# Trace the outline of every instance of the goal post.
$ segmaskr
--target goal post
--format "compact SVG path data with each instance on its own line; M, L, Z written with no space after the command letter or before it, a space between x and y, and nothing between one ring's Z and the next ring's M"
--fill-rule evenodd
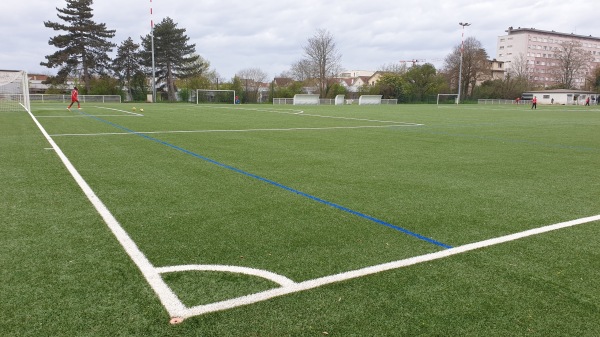
M438 94L437 96L436 105L445 104L458 104L458 94Z
M239 100L236 94L235 90L220 90L200 89L195 90L196 98L195 96L196 104L239 104Z
M31 111L30 104L28 80L29 81L26 71L10 70L0 70L0 112L16 112L25 110L29 112Z

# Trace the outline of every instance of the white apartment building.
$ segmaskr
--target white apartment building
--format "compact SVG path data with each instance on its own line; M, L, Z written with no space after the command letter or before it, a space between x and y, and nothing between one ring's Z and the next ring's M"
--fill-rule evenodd
M548 31L531 28L517 28L509 27L506 31L508 35L499 36L497 43L497 60L505 62L505 66L507 71L511 68L511 63L517 61L521 56L526 59L529 76L530 80L544 87L552 86L557 83L552 73L557 66L554 50L564 41L577 41L582 44L582 48L590 52L594 59L589 65L575 80L575 85L582 89L585 84L585 76L589 74L594 69L600 65L600 38L597 37L563 33L552 31Z

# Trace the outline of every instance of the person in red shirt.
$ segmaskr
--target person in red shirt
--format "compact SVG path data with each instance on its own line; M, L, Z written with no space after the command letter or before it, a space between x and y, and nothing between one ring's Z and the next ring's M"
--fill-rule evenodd
M69 110L70 110L72 106L76 101L78 105L78 109L81 109L80 103L78 99L78 88L76 87L74 87L71 93L71 104L66 108Z
M532 105L531 109L537 109L537 98L535 95L532 100Z

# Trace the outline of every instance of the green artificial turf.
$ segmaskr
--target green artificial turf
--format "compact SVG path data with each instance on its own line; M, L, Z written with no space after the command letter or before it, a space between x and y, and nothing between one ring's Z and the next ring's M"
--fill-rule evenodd
M157 267L181 265L229 265L266 270L301 282L442 250L557 223L600 214L600 118L600 109L564 106L542 107L534 112L525 107L474 105L462 106L408 105L378 106L317 106L229 105L145 104L143 116L132 115L130 104L84 105L82 111L67 112L62 105L33 103L33 114L152 264ZM0 114L0 282L2 319L0 329L5 336L578 336L600 336L599 229L597 221L407 267L327 285L228 310L187 318L182 324L172 325L157 296L68 172L29 115L23 112L4 112ZM233 273L193 271L163 274L163 278L188 308L277 288L271 280Z

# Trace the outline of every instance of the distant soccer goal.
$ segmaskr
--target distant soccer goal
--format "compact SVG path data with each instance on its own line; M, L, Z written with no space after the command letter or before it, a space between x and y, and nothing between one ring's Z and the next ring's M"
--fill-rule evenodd
M382 95L361 95L359 98L359 105L380 105L382 101Z
M24 71L0 70L0 112L4 112L23 111L23 110L30 111L30 105L28 81L27 73Z
M335 105L344 105L345 99L345 95L341 94L340 95L336 95L335 100Z
M437 105L444 104L458 104L458 99L457 101L458 95L459 94L438 94L437 97L436 103Z
M295 94L294 97L293 101L293 105L319 105L320 103L319 95L315 94Z
M236 94L235 90L216 90L200 89L196 89L196 104L239 104L239 100Z

